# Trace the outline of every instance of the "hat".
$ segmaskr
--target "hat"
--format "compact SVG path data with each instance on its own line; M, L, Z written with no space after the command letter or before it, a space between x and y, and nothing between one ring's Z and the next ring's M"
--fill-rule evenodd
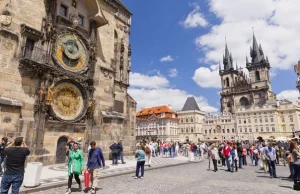
M229 141L228 141L225 143L230 145L233 144Z
M81 136L80 139L79 137L77 141L79 142L83 141L82 140Z

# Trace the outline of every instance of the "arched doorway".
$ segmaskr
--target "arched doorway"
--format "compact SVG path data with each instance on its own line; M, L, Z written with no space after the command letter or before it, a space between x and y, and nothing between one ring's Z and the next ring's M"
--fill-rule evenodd
M68 140L65 136L63 136L59 138L57 143L56 158L56 163L65 163L66 159L66 147Z

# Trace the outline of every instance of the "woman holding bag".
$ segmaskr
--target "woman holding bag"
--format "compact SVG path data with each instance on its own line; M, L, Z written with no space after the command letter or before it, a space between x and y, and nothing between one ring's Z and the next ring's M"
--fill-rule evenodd
M75 143L74 142L73 147L74 148L69 155L68 166L68 174L69 178L68 183L68 189L66 193L67 194L71 194L71 190L73 175L75 178L75 179L79 186L79 190L81 191L82 189L81 180L80 182L79 175L81 175L83 170L84 170L84 160L83 153L82 151L77 148L79 148L78 143Z

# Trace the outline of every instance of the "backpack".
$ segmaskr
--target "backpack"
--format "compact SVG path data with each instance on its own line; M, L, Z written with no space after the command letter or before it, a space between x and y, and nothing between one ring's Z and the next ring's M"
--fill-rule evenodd
M233 149L231 149L230 154L233 159L236 157L235 152L235 150Z
M151 154L151 151L149 147L146 147L146 153L147 155Z

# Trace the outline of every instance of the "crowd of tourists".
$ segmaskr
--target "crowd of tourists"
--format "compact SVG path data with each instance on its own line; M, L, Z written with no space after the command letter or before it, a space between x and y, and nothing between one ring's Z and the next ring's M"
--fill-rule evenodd
M276 167L278 164L288 165L290 174L289 178L294 180L294 190L300 190L300 147L296 139L288 142L266 142L262 140L252 144L245 142L233 142L229 141L221 143L216 142L211 144L186 142L148 142L143 141L137 144L137 148L135 153L135 157L137 161L136 166L136 172L134 176L135 179L144 179L144 172L145 162L150 168L152 157L172 158L180 156L191 157L195 160L201 160L205 158L209 160L209 170L211 161L213 165L213 171L217 172L220 166L227 168L227 172L237 172L247 166L258 166L273 178L277 178ZM97 146L95 141L90 142L88 153L87 161L85 162L80 140L76 141L71 137L66 146L66 154L68 170L68 188L66 194L71 194L72 179L75 179L78 185L79 190L82 190L82 184L79 176L84 172L88 172L91 185L89 190L91 194L96 194L97 181L100 168L105 168L105 160L103 156L101 148ZM7 194L10 188L12 189L12 194L17 194L23 182L25 161L30 152L23 138L21 137L16 138L13 142L9 142L7 138L3 137L0 146L0 175L2 176L1 187L1 194ZM114 142L110 147L113 160L111 165L117 165L120 159L122 164L125 164L123 156L124 156L122 141Z

